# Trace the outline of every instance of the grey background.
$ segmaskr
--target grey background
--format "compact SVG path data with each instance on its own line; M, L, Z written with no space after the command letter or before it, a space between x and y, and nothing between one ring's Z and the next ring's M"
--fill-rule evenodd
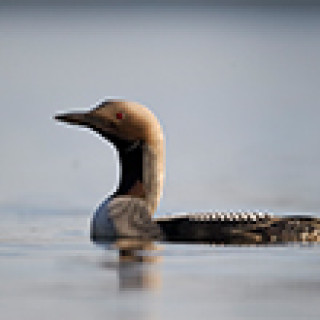
M201 2L196 6L187 1L152 6L142 2L136 3L122 2L103 5L99 2L70 2L64 7L61 2L48 2L41 6L36 2L16 2L15 6L4 0L0 6L0 118L1 175L0 182L0 207L8 211L61 211L75 209L90 210L115 188L117 177L116 156L110 145L103 143L92 134L56 124L51 118L56 112L73 109L86 109L107 97L120 97L140 102L151 108L160 120L165 130L167 150L167 168L164 195L158 213L174 211L199 211L214 208L220 209L259 208L274 211L319 211L320 163L319 139L320 13L317 1L303 1L272 3L260 1L229 2L223 7L220 2Z

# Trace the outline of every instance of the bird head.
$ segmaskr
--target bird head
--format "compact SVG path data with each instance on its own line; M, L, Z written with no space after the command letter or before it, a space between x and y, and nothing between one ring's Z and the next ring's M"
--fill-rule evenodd
M92 110L81 112L70 112L56 115L55 119L72 125L76 125L89 128L96 132L113 143L120 150L126 147L136 141L142 141L152 145L162 139L162 132L161 127L158 121L151 111L145 107L136 103L122 100L109 100L102 103Z

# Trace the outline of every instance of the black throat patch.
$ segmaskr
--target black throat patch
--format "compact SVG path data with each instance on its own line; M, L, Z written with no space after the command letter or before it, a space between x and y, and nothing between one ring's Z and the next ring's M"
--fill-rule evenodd
M127 195L131 189L133 189L136 184L142 184L143 180L143 148L144 142L136 140L130 143L126 144L126 146L118 149L119 153L120 161L120 182L119 186L117 190L113 196L123 195Z

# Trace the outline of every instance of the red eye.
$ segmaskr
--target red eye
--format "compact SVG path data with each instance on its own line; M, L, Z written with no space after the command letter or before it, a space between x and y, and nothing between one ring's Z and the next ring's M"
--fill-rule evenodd
M123 113L119 112L117 113L116 114L116 118L120 120L124 119L123 118Z

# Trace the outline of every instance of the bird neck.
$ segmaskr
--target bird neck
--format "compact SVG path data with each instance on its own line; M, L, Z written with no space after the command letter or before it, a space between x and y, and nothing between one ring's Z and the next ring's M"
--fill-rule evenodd
M115 195L130 195L134 196L143 197L143 194L137 194L137 187L135 186L142 184L143 180L143 151L141 142L137 141L127 145L125 148L117 149L119 150L120 170L120 179L118 188Z
M120 171L120 179L118 188L113 197L122 195L143 198L150 209L150 213L153 214L159 202L163 184L163 160L162 147L161 145L153 147L141 141L136 141L129 144L124 148L119 149Z

